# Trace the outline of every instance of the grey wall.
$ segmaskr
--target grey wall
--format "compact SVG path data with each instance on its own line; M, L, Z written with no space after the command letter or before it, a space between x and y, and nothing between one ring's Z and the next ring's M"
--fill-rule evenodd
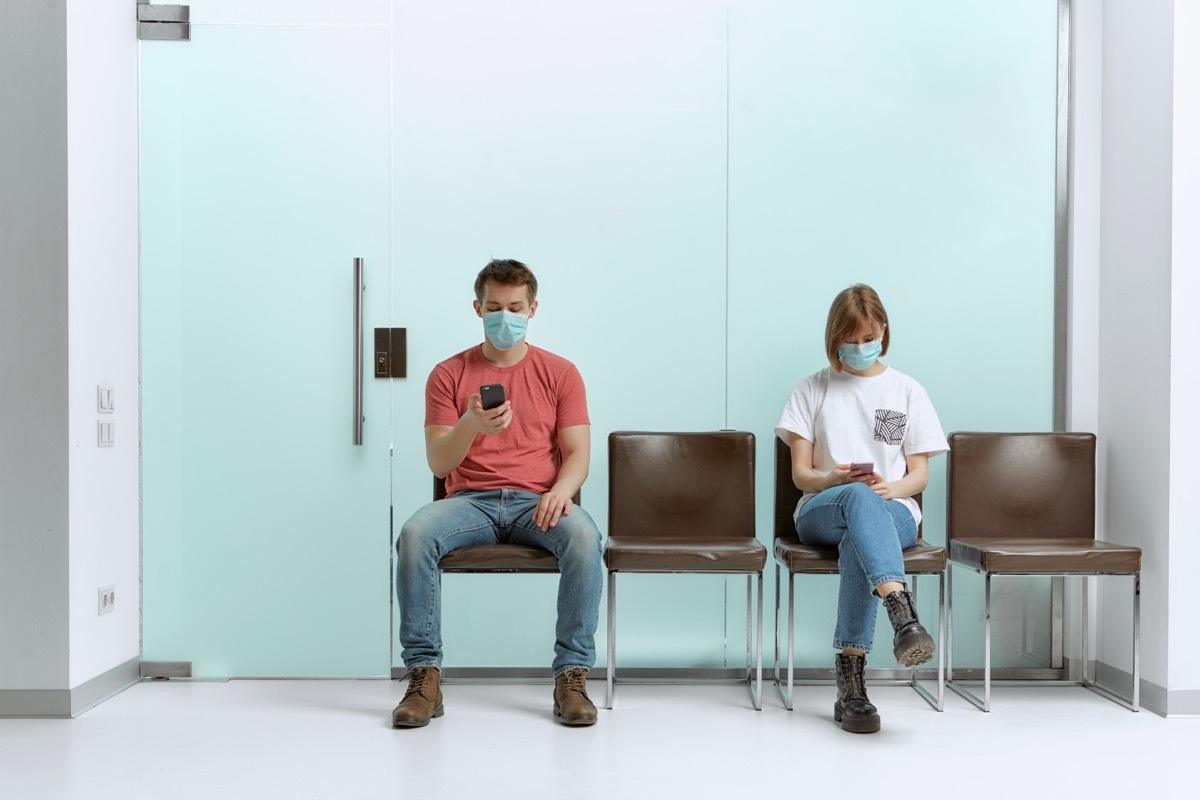
M66 0L8 0L0 5L0 108L5 112L0 131L0 703L6 690L64 689L68 681L68 423L67 192Z

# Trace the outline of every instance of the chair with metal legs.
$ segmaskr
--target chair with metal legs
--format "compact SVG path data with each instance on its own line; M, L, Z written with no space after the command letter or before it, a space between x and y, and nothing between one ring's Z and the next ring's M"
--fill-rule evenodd
M607 708L613 708L616 663L617 603L616 580L618 573L672 573L742 575L747 576L746 681L755 710L761 709L762 656L762 574L766 559L766 547L756 539L754 489L755 437L749 432L722 431L705 433L613 432L609 437L609 535L603 555L608 571L608 615ZM751 594L757 576L757 637L753 628L755 614ZM752 666L752 644L757 642L756 666Z
M802 544L797 536L793 514L802 493L793 483L791 469L791 451L789 445L775 437L775 528L774 551L776 564L775 619L775 685L786 710L793 710L792 691L794 685L826 685L834 683L834 678L796 680L794 674L794 579L797 574L814 575L840 575L838 550ZM915 599L917 595L917 576L937 576L939 580L939 615L937 635L937 693L933 695L918 679L918 667L911 667L907 679L872 679L871 683L887 685L897 682L910 686L938 712L944 709L945 682L944 659L942 644L945 640L945 574L947 554L945 549L926 543L921 537L921 527L918 525L918 539L914 546L903 552L905 574L913 577L910 586ZM785 691L780 670L781 569L787 569L787 674ZM914 498L919 505L922 497L918 494Z
M499 573L558 573L559 567L556 556L547 550L531 546L511 543L497 543L458 549L444 556L438 563L439 572L443 574ZM444 499L446 495L444 479L435 477L433 496L434 501ZM580 505L580 493L576 492L572 500L576 505Z
M983 711L990 711L992 678L991 659L991 589L993 576L1083 576L1083 680L1020 681L1024 683L1082 685L1136 712L1140 706L1140 548L1095 540L1095 435L1090 433L1014 433L956 432L949 437L947 539L951 558L948 686ZM1132 693L1128 699L1096 684L1089 674L1090 645L1087 624L1088 578L1099 574L1132 577ZM983 698L978 697L954 677L953 566L964 567L984 576L984 647Z
M495 543L462 548L451 552L441 558L438 565L439 579L444 574L559 574L559 564L555 555L547 550L528 545L512 543ZM446 498L445 480L434 476L433 500L437 501ZM580 492L576 492L572 499L576 506L580 504ZM454 677L444 678L445 682L454 682ZM478 679L473 677L459 680L473 681Z

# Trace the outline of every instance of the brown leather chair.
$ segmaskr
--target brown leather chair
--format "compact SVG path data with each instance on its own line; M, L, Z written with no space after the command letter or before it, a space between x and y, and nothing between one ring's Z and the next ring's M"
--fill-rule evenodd
M556 556L551 552L532 546L509 543L496 543L458 549L444 556L439 562L439 572L444 573L458 574L477 573L558 573L559 567ZM434 476L433 500L445 499L446 495L444 479ZM580 491L572 497L575 504L580 506Z
M984 695L981 700L953 677L953 568L950 584L949 686L985 712L990 710L991 682L991 580L993 575L1083 576L1083 685L1135 711L1139 710L1140 658L1140 548L1095 540L1095 435L1090 433L1013 433L957 432L949 436L947 537L951 562L984 575ZM1095 575L1124 575L1133 577L1133 697L1129 701L1094 683L1087 675L1090 651L1087 624L1088 577ZM1071 684L1075 681L1051 681Z
M533 546L511 543L495 543L462 548L443 556L438 565L440 578L441 574L485 574L508 573L554 574L559 572L559 564L554 553ZM433 476L433 498L436 502L447 497L444 479ZM576 505L580 505L580 491L572 499ZM443 678L445 682L454 678Z
M791 453L789 445L775 436L775 529L774 552L776 563L775 636L775 685L787 710L793 709L791 696L794 683L794 578L796 574L834 575L840 573L838 550L802 544L797 536L793 516L802 493L793 483L791 471ZM939 599L937 693L933 694L917 680L917 668L913 667L906 684L910 685L937 711L943 711L945 682L944 659L941 645L944 640L945 622L945 587L946 549L926 543L921 536L922 528L918 525L918 539L914 546L903 552L905 574L912 576L937 576L939 580ZM787 689L782 686L780 672L780 621L781 567L788 570L788 644ZM830 680L802 681L804 685L831 684ZM911 583L911 590L916 597L917 583L914 579ZM920 504L922 499L919 493L914 499Z
M613 432L609 437L609 535L603 555L608 571L608 618L607 707L612 709L616 668L616 577L618 573L682 573L747 575L747 648L746 681L755 710L761 709L762 654L762 573L766 560L766 547L756 539L754 490L755 436L747 432L723 431L698 433ZM754 640L751 592L757 576L757 679L752 679L751 651Z

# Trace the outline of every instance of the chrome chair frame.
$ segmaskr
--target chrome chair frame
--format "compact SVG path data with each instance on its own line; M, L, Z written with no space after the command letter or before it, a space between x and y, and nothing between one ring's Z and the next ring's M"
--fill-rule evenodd
M633 683L638 681L618 681L615 676L616 670L616 576L620 571L632 574L742 575L746 575L747 581L746 671L745 681L755 711L761 711L762 658L763 572L727 571L641 570L609 570L608 576L608 629L606 680L607 684L606 707L611 710L614 703L615 685L622 682ZM752 602L754 577L757 577L757 636L754 635L754 606ZM752 648L757 650L756 665L752 665ZM677 682L696 683L691 679Z
M822 575L841 575L839 570L797 573L788 570L788 637L787 690L783 689L780 671L780 625L781 575L782 565L776 559L775 646L775 661L774 666L775 686L786 710L793 710L792 692L794 686L831 685L833 679L809 679L795 680L794 675L794 614L795 610L794 589L794 579L797 574ZM938 665L937 670L937 694L932 694L918 679L916 666L910 668L910 678L874 679L870 682L877 685L909 685L935 710L941 713L944 709L945 689L947 685L945 653L942 646L947 639L946 572L916 572L905 574L913 578L936 575L939 579L939 590L937 642ZM917 596L917 580L913 580L911 586L915 603Z
M991 678L991 584L993 576L1082 577L1082 680L1024 680L997 682L1007 685L1080 685L1134 712L1140 711L1140 573L1112 572L989 572L951 561L950 566L958 566L984 576L985 585L984 628L984 657L983 698L979 698L960 681L954 680L953 645L953 569L950 569L948 614L949 620L947 686L982 711L990 713L991 687L993 682ZM1125 698L1089 679L1090 643L1088 620L1089 579L1094 576L1133 577L1133 665L1131 698Z

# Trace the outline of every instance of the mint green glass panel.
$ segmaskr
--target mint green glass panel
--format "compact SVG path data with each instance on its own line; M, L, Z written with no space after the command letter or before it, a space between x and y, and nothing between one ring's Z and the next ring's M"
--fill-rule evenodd
M730 4L730 424L759 435L759 526L765 540L772 536L773 425L797 379L826 365L823 341L828 306L837 292L856 281L876 287L891 317L892 344L886 362L920 380L932 397L946 430L1049 430L1052 423L1052 384L1056 75L1056 4L1053 0L977 3L808 2L752 0ZM1049 582L1030 579L997 582L995 666L1046 665L1049 653ZM837 590L834 578L798 577L797 664L829 667ZM959 571L957 663L982 662L981 578ZM926 539L944 543L945 458L931 461L931 482L924 496ZM936 622L936 579L922 579L921 614ZM881 646L872 665L891 666L890 649ZM890 642L890 629L881 617L876 643Z
M482 327L471 308L474 275L493 256L525 260L540 278L539 310L530 324L529 341L575 361L587 383L592 427L591 474L582 491L583 504L607 532L607 433L616 430L712 430L724 427L725 293L725 6L724 2L482 3L457 1L406 5L396 19L396 244L395 319L409 329L409 380L396 385L395 529L431 495L422 437L424 380L436 362L482 341ZM541 576L447 576L443 583L443 634L447 667L550 665L552 654L557 578ZM709 666L723 663L725 600L724 577L631 576L619 582L621 663L627 665ZM600 665L605 658L603 609L598 640Z
M191 661L197 677L387 675L390 411L387 384L370 378L371 327L388 325L389 244L389 44L387 27L193 26L190 43L141 43L141 287L143 479L143 628L145 660ZM353 258L366 259L365 445L352 446Z

